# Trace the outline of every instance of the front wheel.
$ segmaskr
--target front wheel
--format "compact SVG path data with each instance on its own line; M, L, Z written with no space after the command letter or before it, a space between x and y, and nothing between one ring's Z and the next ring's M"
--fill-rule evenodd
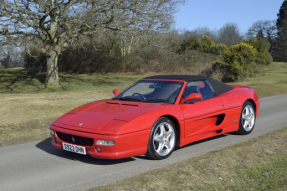
M252 103L248 101L246 101L243 105L240 118L239 127L238 131L236 132L239 134L246 135L250 133L251 133L254 128L255 124L255 111L254 107Z
M172 153L175 147L176 143L176 133L175 127L172 121L167 118L163 117L164 118L159 118L154 124L151 131L149 139L147 153L146 152L147 157L152 158L150 159L155 159L159 160L160 159L164 159L170 156Z

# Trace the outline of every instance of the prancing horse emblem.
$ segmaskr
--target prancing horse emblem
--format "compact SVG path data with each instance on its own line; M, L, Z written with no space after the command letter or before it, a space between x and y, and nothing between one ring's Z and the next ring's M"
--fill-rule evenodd
M83 123L80 123L79 126L83 125Z
M74 137L72 137L72 140L75 144L75 140Z

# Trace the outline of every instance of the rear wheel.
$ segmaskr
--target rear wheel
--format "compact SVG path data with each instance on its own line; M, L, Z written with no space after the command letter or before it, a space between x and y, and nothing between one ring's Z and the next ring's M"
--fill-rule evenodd
M237 133L240 134L245 135L251 133L254 128L255 124L255 111L254 107L252 103L248 101L246 101L243 106L242 109L240 119L239 128Z
M171 120L167 118L163 117L164 118L159 118L154 124L152 128L152 130L150 134L146 156L152 159L164 159L170 156L172 153L175 147L176 143L176 133L175 127Z

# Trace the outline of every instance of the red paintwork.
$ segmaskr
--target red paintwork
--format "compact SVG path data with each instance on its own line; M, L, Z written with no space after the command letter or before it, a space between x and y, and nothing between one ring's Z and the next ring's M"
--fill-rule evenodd
M251 88L243 86L233 86L234 89L226 93L216 97L196 102L192 104L181 104L180 101L186 83L185 81L183 87L175 103L176 104L153 103L133 102L107 99L93 102L83 105L68 112L56 120L49 128L55 131L78 136L94 138L94 145L86 148L87 153L95 158L116 159L129 157L146 154L148 142L151 129L155 121L162 116L169 117L174 121L179 133L178 145L181 147L192 142L218 135L238 130L241 110L245 101L249 100L255 104L255 112L257 117L260 104L260 102L256 94ZM108 140L113 140L117 143L112 146L96 145L97 139ZM52 144L57 148L62 149L62 142L57 136L53 136ZM218 114L224 116L222 123L215 125ZM95 146L99 147L101 151L97 153ZM172 82L178 80L168 80Z
M119 93L119 91L120 90L117 89L113 90L113 94L116 95L120 94Z
M193 93L191 94L187 97L184 99L182 99L180 103L182 103L180 104L187 102L185 101L198 100L202 99L202 95L198 93Z

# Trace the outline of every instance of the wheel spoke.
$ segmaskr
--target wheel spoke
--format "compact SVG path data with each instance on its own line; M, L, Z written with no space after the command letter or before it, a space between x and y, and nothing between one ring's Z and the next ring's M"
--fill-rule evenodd
M166 131L165 135L167 139L171 136L172 132L171 130L167 132Z
M248 124L247 120L245 120L244 123L243 127L246 128Z
M161 125L160 128L160 134L162 137L165 133L165 130L164 125Z
M245 110L245 116L248 116L249 112L249 107L246 107Z
M254 117L254 113L250 113L249 116L250 119L253 119Z
M164 147L164 143L160 143L158 147L157 152L161 152L162 151Z
M243 112L242 117L244 120L247 120L247 114L246 116Z
M170 143L171 142L167 141L165 143L166 148L169 149L171 148Z
M248 127L251 127L251 120L247 120L247 123Z
M154 141L161 143L162 141L162 136L158 135L157 135L154 137Z

